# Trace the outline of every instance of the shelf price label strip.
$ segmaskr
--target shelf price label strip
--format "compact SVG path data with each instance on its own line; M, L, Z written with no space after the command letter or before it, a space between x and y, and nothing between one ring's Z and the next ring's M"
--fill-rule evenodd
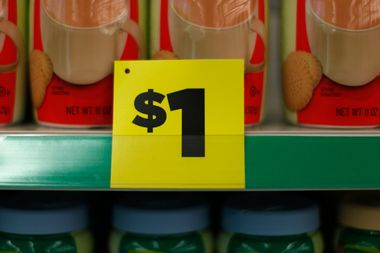
M111 180L111 188L121 189L245 189L244 142L244 62L239 60L182 60L180 61L119 61L115 63L114 110Z

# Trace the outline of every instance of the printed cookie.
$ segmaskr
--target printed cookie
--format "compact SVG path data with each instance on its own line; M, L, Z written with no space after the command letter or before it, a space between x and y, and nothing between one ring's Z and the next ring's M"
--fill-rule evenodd
M284 95L285 103L288 108L293 111L300 111L306 107L309 103L313 95L314 88L313 83L310 78L301 77L297 78L290 79L284 78L284 83L287 85L284 85Z
M312 78L313 82L313 86L315 87L319 84L322 77L323 72L322 70L322 66L318 59L313 55L310 53L302 51L297 51L290 54L289 55L287 59L291 64L296 67L301 69L302 73L304 73Z
M151 58L154 60L177 60L178 58L175 54L169 51L166 50L162 50L158 52Z
M306 52L294 52L289 55L284 63L283 68L283 90L284 94L285 102L288 108L293 111L299 111L305 108L309 103L313 95L314 88L318 85L322 77L322 69L320 64L318 60L312 55Z
M47 87L53 75L53 66L51 61L47 54L39 50L33 50L30 56L30 77L32 97L33 106L37 109L41 106L44 100L46 92Z

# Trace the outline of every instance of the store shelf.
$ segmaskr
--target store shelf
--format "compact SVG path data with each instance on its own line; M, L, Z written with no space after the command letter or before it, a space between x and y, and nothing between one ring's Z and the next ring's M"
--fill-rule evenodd
M247 131L246 136L246 189L380 189L380 158L379 154L380 140L380 130L320 130L291 127L284 125L274 124L269 126L264 126ZM110 130L94 130L90 131L76 130L59 130L29 126L4 129L0 131L0 188L69 189L110 189L111 144L112 140Z
M379 154L380 140L380 130L321 130L284 126L264 127L248 133L246 139L246 188L251 189L356 189L380 189L380 158Z
M0 131L0 187L7 188L32 188L85 189L108 189L110 183L111 135L108 131L92 131L60 130L62 131L34 127L33 126L20 128L11 128Z

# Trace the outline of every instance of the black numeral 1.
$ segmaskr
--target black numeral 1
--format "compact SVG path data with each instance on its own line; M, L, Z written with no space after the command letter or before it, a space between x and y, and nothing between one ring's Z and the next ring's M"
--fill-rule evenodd
M169 104L171 111L178 110L182 110L182 157L205 157L205 89L186 89L180 91L169 94L168 95Z

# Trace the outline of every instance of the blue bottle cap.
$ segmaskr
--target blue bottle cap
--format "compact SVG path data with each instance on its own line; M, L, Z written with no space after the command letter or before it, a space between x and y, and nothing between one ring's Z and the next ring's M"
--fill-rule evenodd
M222 225L224 230L237 233L260 236L286 236L302 234L318 230L320 224L319 217L319 210L317 205L305 198L292 195L255 194L245 197L236 199L228 202L222 212Z
M116 229L127 232L139 234L154 235L162 235L179 234L197 231L207 228L209 224L209 218L208 220L209 211L207 205L190 205L186 204L181 201L162 201L158 200L156 201L142 202L134 205L118 204L114 207L113 214L113 224Z
M0 207L0 231L6 233L25 235L47 235L65 233L81 230L86 228L88 224L87 210L85 206L80 205L72 207L52 208L27 209L4 207Z

